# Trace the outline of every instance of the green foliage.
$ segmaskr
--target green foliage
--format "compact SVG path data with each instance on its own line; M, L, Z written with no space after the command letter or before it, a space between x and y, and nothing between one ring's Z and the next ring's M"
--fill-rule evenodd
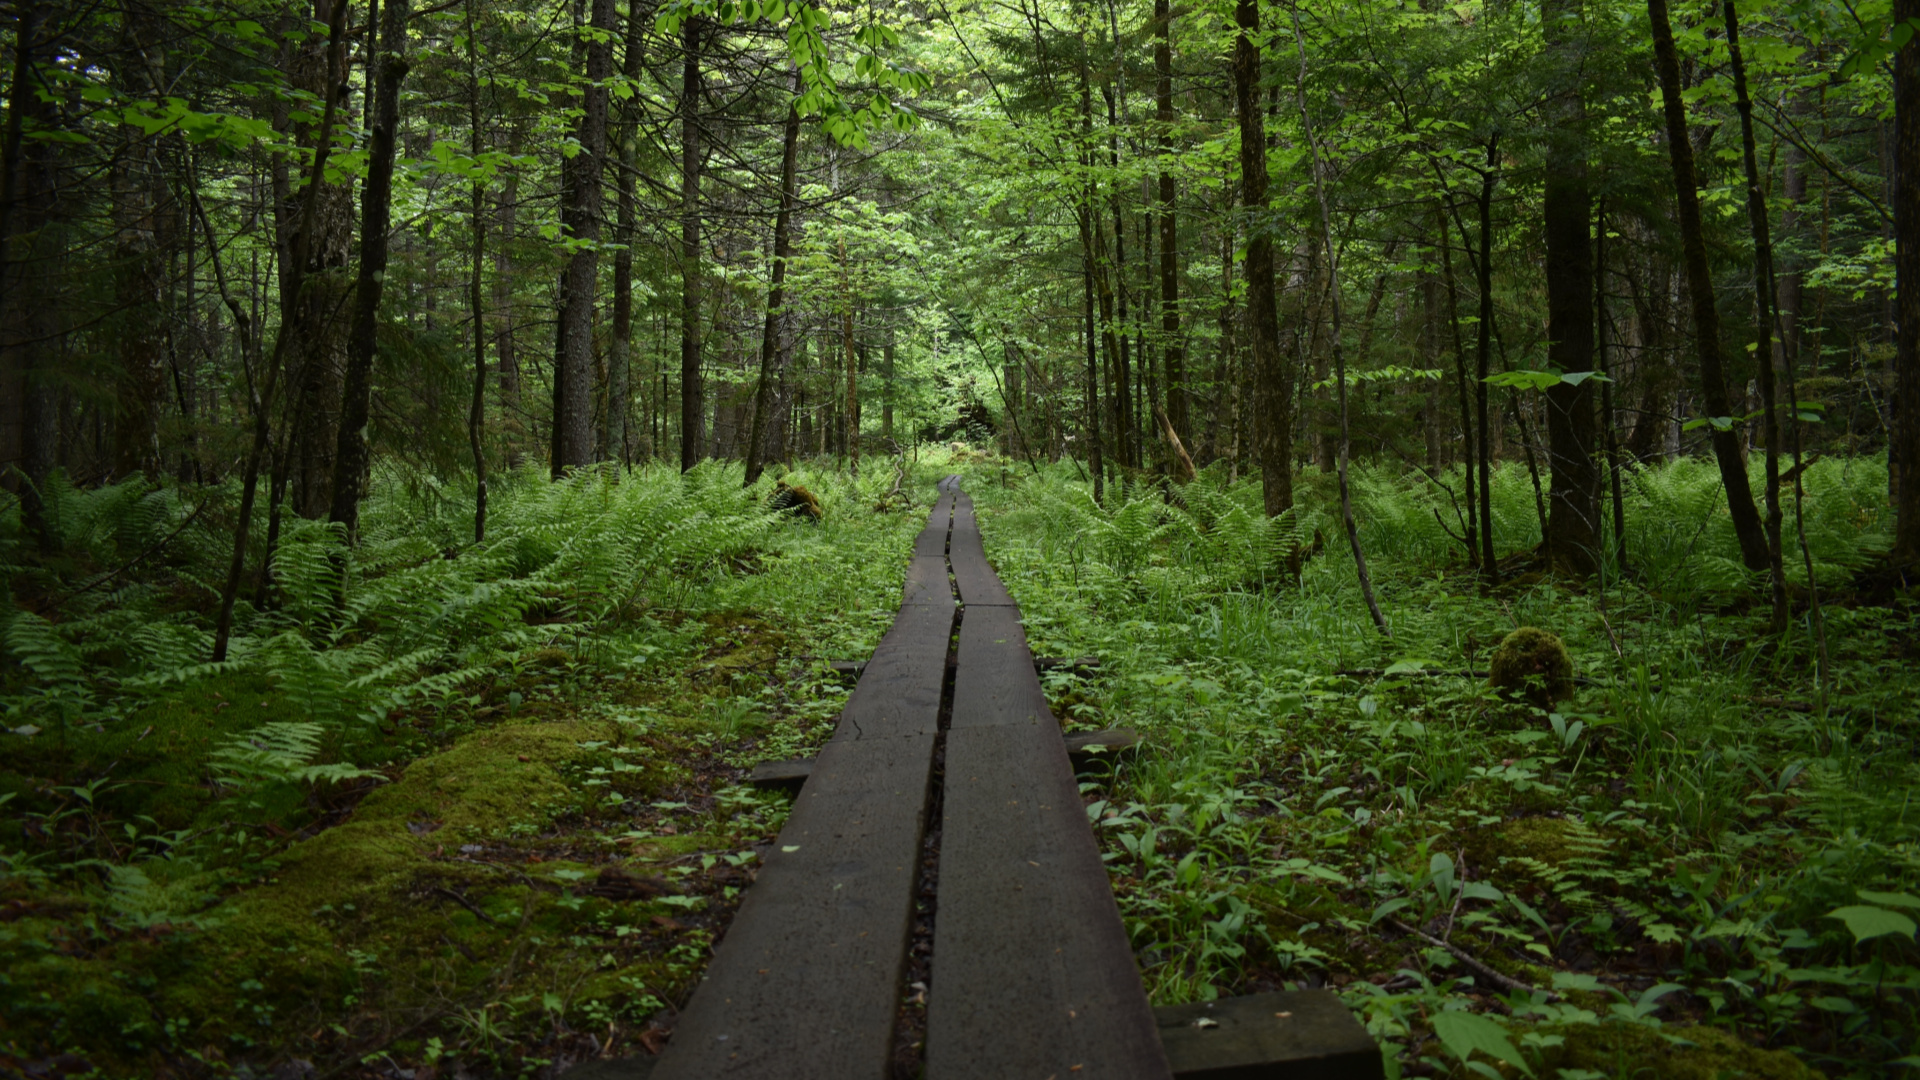
M1099 676L1049 679L1056 712L1074 726L1138 728L1145 742L1131 758L1081 779L1153 1000L1171 1003L1300 982L1336 984L1396 1061L1460 1074L1619 1075L1810 1075L1798 1060L1753 1044L1789 1047L1831 1076L1879 1076L1920 1028L1920 955L1908 934L1920 870L1907 803L1916 772L1905 731L1914 714L1899 654L1914 613L1907 607L1827 608L1837 681L1823 709L1805 702L1812 641L1804 626L1773 637L1736 555L1712 464L1681 461L1630 476L1628 550L1634 574L1574 589L1545 578L1483 596L1432 511L1452 512L1444 489L1388 469L1354 469L1356 511L1395 638L1384 642L1367 621L1344 549L1309 558L1296 584L1217 544L1233 508L1258 516L1258 484L1205 476L1169 502L1156 491L1114 492L1100 509L1067 467L1005 487L974 484L990 553L1020 604L1036 653L1101 656ZM1807 525L1822 581L1839 584L1884 549L1883 466L1873 457L1819 462L1807 475ZM1584 681L1549 714L1493 696L1478 676L1503 640L1523 626L1550 626ZM1497 536L1503 552L1538 542L1525 469L1496 473ZM1393 929L1394 921L1445 939L1540 993L1493 988L1449 953ZM1334 496L1307 476L1296 517L1316 521ZM1513 1018L1504 1026L1478 1015L1491 997Z

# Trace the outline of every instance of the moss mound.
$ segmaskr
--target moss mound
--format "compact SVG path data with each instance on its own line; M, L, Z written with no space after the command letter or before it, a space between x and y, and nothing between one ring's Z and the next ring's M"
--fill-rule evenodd
M1606 1076L1656 1076L1666 1080L1818 1080L1823 1075L1807 1066L1789 1052L1758 1049L1722 1029L1699 1026L1655 1028L1628 1024L1562 1026L1550 1030L1565 1041L1546 1051L1540 1075L1553 1075L1555 1070L1588 1070Z
M1574 694L1572 659L1559 636L1535 627L1521 627L1506 636L1493 654L1490 662L1489 687L1506 696L1525 700L1543 709L1551 709L1556 702L1571 699Z

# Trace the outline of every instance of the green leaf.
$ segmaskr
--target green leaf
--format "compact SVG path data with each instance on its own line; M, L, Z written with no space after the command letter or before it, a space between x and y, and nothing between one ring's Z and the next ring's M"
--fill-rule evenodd
M1920 909L1920 898L1904 892L1887 893L1860 889L1857 893L1859 898L1870 903L1890 907L1897 907L1913 909Z
M1836 908L1825 917L1844 921L1857 943L1884 936L1903 935L1912 940L1916 931L1916 925L1913 920L1904 915L1880 907L1859 905Z
M1480 1015L1459 1011L1448 1011L1435 1014L1431 1020L1434 1032L1449 1052L1465 1063L1475 1050L1512 1066L1528 1077L1534 1072L1508 1038L1505 1030L1499 1023Z
M1398 661L1386 668L1384 674L1389 676L1418 673L1432 662L1426 660L1409 658Z

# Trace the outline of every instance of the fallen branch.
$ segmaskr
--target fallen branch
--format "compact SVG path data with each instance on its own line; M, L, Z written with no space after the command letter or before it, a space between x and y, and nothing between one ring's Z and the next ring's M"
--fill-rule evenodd
M1427 934L1390 917L1386 921L1395 929L1402 933L1419 939L1434 947L1447 951L1477 975L1510 992L1524 993L1530 995L1543 994L1547 1002L1556 1002L1562 999L1554 992L1540 989L1498 972L1460 947Z
M431 891L454 901L488 924L496 926L500 925L497 921L477 905L464 896L445 887L435 887Z

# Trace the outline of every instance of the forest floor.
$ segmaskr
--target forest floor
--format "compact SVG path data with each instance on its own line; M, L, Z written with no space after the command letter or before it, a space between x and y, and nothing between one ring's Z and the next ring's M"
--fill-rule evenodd
M1382 475L1361 478L1364 529L1394 637L1368 624L1343 547L1327 546L1294 582L1273 578L1274 553L1327 523L1332 503L1321 477L1305 477L1298 520L1267 523L1255 487L1210 471L1171 500L1143 485L1095 508L1075 472L944 450L904 463L903 506L885 460L854 482L824 466L796 473L826 508L818 525L775 515L724 466L509 485L485 545L464 546L458 493L399 485L373 506L343 613L325 573L338 548L325 530L290 530L276 603L248 614L233 664L203 665L207 590L222 544L216 519L110 590L75 591L180 525L199 498L153 489L65 494L64 546L54 557L13 547L15 614L0 793L0 1074L397 1078L551 1076L584 1059L656 1050L784 818L788 798L741 782L755 762L806 755L828 735L848 688L826 665L866 656L892 619L904 560L941 472L958 471L974 494L990 556L1022 608L1035 654L1099 657L1099 668L1049 672L1047 693L1068 728L1135 727L1144 744L1082 773L1083 789L1155 1004L1295 986L1334 986L1382 1041L1391 1075L1866 1077L1914 1064L1919 989L1913 675L1920 625L1912 594L1861 598L1831 588L1823 614L1834 679L1816 695L1807 632L1769 636L1765 611L1728 572L1714 506L1682 462L1636 485L1638 580L1573 587L1536 574L1484 591L1427 516L1431 494ZM1875 551L1874 462L1816 470L1809 519L1824 582L1848 582ZM1574 698L1543 708L1490 693L1482 673L1496 644L1521 625L1564 638L1580 681ZM1527 480L1509 471L1498 494L1503 531L1525 546Z

